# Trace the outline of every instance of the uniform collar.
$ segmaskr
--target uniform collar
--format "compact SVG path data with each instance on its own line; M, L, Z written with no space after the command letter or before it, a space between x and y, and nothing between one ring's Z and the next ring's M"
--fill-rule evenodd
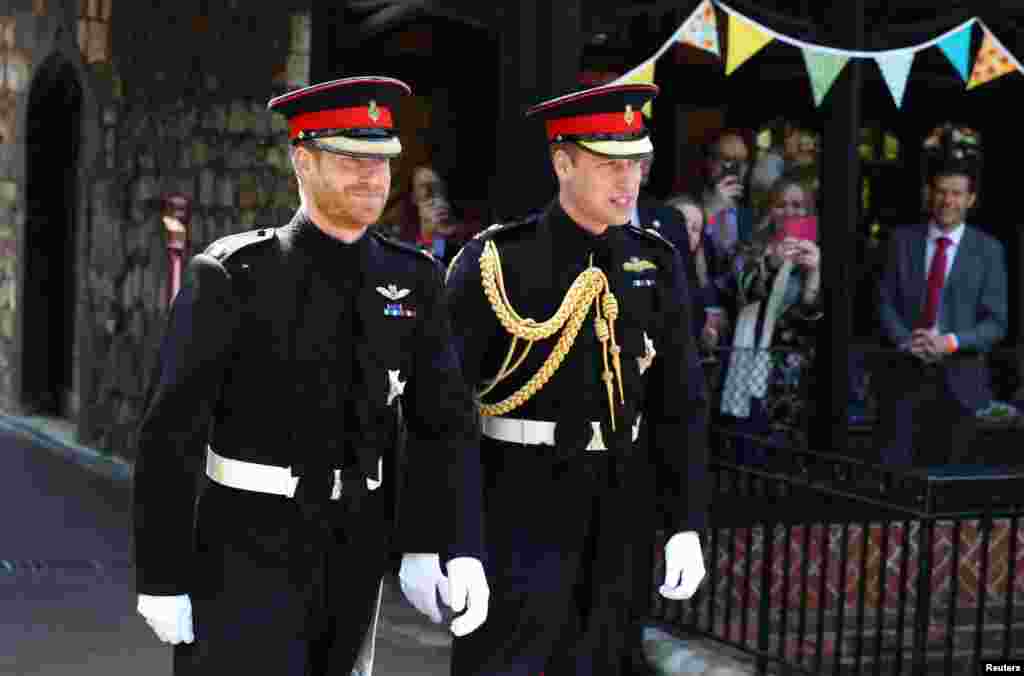
M370 237L368 229L358 240L350 244L342 241L326 233L311 220L305 210L300 209L296 214L289 227L293 230L293 239L295 246L310 255L315 257L340 258L345 259L357 256L367 248Z
M585 229L574 221L565 211L556 198L549 207L545 217L551 232L552 238L553 252L557 256L565 256L573 258L606 247L613 226L609 226L604 233L597 235Z

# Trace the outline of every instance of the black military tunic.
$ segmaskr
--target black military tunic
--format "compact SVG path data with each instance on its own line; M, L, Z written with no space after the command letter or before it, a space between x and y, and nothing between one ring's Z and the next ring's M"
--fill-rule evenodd
M219 241L191 261L171 314L138 435L138 455L134 483L135 551L139 594L190 594L196 642L175 647L175 670L177 674L250 673L348 673L374 614L379 585L391 552L441 552L443 556L481 556L480 495L477 415L453 350L438 265L426 255L369 231L351 246L324 234L300 211L288 226L236 235ZM288 468L299 479L294 498L227 487L206 479L202 472L208 444L220 457ZM330 500L334 469L342 470L341 500ZM375 491L366 490L366 477L383 482Z
M555 422L554 445L530 445L494 440L484 433L481 450L485 476L485 526L491 599L488 620L479 630L455 641L452 673L458 676L493 674L623 674L639 643L638 606L652 576L653 532L662 527L670 533L703 529L708 492L706 474L706 393L689 327L689 299L678 253L660 237L630 226L612 227L598 237L575 225L556 200L539 219L489 230L466 246L449 272L447 291L455 336L467 377L478 389L498 372L511 341L483 291L480 258L486 241L493 240L499 249L508 301L519 316L542 322L555 314L570 286L591 260L606 273L620 308L614 331L621 350L625 406L615 392L616 431L612 432L601 347L595 333L593 307L560 369L532 399L504 417ZM497 403L524 384L549 355L558 334L535 344L519 371L483 399ZM608 451L584 451L593 434L589 421L599 421ZM633 424L641 413L643 429L637 442L632 441ZM651 345L658 354L648 368L640 366Z

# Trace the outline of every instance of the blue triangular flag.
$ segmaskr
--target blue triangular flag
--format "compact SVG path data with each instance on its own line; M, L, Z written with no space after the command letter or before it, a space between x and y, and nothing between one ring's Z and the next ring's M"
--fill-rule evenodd
M937 44L959 73L962 79L966 82L968 78L972 24L965 27L961 30L948 36Z
M907 51L876 57L876 61L895 101L897 108L901 107L907 81L914 57L914 52Z

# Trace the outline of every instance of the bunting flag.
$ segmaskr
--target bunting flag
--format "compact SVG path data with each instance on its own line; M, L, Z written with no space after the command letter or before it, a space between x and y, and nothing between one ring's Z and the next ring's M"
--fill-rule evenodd
M620 78L614 81L615 84L654 84L654 78L656 57L651 59L630 71ZM652 116L652 101L648 101L642 108L642 113L650 119Z
M682 25L676 35L678 42L696 47L720 56L720 52L717 23L715 10L710 0L705 0Z
M802 51L810 78L816 106L820 106L826 95L848 61L849 57L839 54L816 52L804 48Z
M986 27L982 45L975 60L974 68L967 87L968 90L986 83L1016 70L1015 64L1002 46Z
M915 55L912 51L889 53L883 56L876 57L876 61L893 97L897 108L901 108L903 98L908 78Z
M716 13L719 9L728 15L725 75L730 75L767 45L774 40L801 50L810 77L815 103L819 107L850 58L871 59L877 63L897 107L901 108L909 75L917 52L937 46L957 70L969 90L1016 70L1024 72L1024 67L1001 43L981 20L974 17L927 41L895 49L870 51L842 49L803 41L780 33L760 24L740 13L721 0L703 0L664 44L647 60L613 82L618 83L653 83L655 62L675 44L687 44L721 57ZM976 23L984 32L983 44L977 55L972 73L968 79L972 30ZM650 116L651 106L649 102L644 107L643 113Z
M756 24L738 14L731 13L729 19L728 52L727 56L726 75L729 75L750 58L773 40L773 37L764 31Z
M958 71L962 79L966 82L968 78L969 55L972 32L969 25L961 30L951 33L937 44L948 59Z

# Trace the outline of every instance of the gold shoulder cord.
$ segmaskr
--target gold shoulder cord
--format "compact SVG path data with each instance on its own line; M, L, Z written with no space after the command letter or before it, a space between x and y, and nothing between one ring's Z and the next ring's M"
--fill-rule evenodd
M532 319L520 317L512 307L505 288L500 257L496 244L492 240L487 242L480 258L480 265L483 288L498 319L512 337L508 353L499 371L490 382L478 395L482 398L508 377L522 364L534 342L548 338L562 331L556 344L542 366L525 385L503 401L491 404L480 402L480 410L483 416L500 416L508 413L524 404L544 387L557 370L573 345L580 329L590 310L591 304L595 305L595 331L602 345L604 368L602 378L606 384L612 429L616 429L613 390L613 381L617 376L620 401L624 405L624 395L621 371L620 348L616 343L614 325L619 313L617 300L610 290L608 279L602 270L593 266L592 257L589 267L574 280L556 313L547 321L539 323ZM519 339L527 342L522 352L511 367ZM609 367L609 351L615 374Z

